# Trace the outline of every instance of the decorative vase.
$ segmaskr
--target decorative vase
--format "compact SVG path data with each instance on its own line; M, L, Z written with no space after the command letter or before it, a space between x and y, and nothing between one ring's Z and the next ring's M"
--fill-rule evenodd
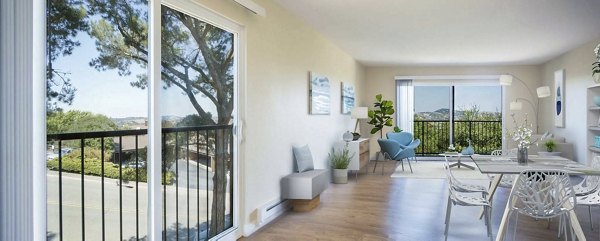
M352 133L353 135L353 141L357 140L362 136L360 134L355 132L356 133Z
M333 182L336 184L344 184L348 182L348 170L346 169L333 169Z
M528 160L528 148L526 147L520 147L518 148L517 157L517 162L522 165L526 165Z
M343 136L343 140L347 142L352 141L354 137L354 135L350 132L348 131L344 133Z
M593 79L595 83L600 84L600 74L593 74Z

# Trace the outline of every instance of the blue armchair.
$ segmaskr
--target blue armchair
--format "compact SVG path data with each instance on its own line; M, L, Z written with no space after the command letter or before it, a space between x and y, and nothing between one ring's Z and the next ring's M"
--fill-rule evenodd
M396 141L391 139L378 139L379 144L382 152L384 156L392 160L400 161L402 165L402 169L404 172L404 168L403 159L407 159L412 174L413 171L409 159L411 157L415 157L415 152L413 148L408 148ZM375 167L376 169L376 164Z
M413 149L413 153L416 152L416 150L420 144L422 142L418 139L413 139L413 137L412 133L408 132L387 132L386 135L388 139L396 141L401 144L402 148L408 148ZM416 162L416 155L411 156Z

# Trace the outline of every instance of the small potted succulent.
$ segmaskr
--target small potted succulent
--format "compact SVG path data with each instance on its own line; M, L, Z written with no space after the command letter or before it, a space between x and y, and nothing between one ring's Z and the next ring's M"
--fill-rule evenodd
M559 156L561 152L555 152L556 144L556 143L554 140L550 139L544 143L544 148L545 146L546 150L545 152L542 151L537 153L541 156Z

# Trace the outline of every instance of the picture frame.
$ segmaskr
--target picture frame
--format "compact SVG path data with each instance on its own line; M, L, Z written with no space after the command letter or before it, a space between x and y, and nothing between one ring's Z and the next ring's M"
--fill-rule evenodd
M331 98L330 97L330 83L329 79L325 76L311 71L309 75L309 113L313 115L329 115L330 113Z
M355 90L353 85L351 84L341 82L341 113L346 115L350 114L355 105Z
M553 109L555 124L556 127L563 128L565 127L565 105L566 107L565 98L565 83L564 85L565 77L565 70L561 69L554 72L554 93L553 91L554 99Z

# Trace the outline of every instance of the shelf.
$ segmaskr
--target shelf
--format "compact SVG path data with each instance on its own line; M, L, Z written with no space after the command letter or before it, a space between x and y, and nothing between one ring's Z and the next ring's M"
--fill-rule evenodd
M593 146L589 146L588 149L593 152L600 153L600 148Z
M600 106L590 106L589 105L588 110L600 110Z
M600 88L600 84L596 84L594 85L588 86L588 89L599 88Z
M588 130L600 131L600 126L590 126L589 125Z

